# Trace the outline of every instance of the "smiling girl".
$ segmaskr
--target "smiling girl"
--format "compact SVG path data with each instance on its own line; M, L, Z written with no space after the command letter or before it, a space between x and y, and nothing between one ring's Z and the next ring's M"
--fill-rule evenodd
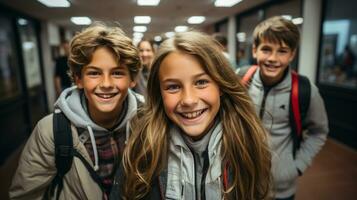
M157 55L153 62L152 69L148 82L147 103L134 121L132 136L123 155L123 165L117 173L111 195L111 199L261 199L265 199L269 190L270 174L270 155L266 141L266 134L256 115L251 101L246 91L230 67L229 63L211 37L197 32L177 33L173 38L165 41L160 47Z

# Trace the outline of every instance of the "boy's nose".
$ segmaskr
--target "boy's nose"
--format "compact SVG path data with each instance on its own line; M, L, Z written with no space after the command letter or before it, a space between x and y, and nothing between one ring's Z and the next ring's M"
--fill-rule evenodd
M275 52L273 52L269 55L268 60L269 61L276 61L277 59L277 53Z
M104 76L103 78L100 86L106 88L112 87L113 83L111 78L108 76Z

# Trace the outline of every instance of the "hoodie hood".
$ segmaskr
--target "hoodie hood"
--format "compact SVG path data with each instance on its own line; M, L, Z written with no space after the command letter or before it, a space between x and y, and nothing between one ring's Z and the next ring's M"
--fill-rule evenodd
M77 127L87 129L88 125L98 134L102 134L108 132L108 130L98 125L92 121L88 114L86 106L84 99L85 98L83 94L76 86L68 88L63 91L58 99L55 104L55 108L59 108L72 123ZM127 100L128 102L127 113L124 117L120 123L114 130L119 129L126 125L126 123L136 112L138 104L136 100L135 93L128 89L128 93Z
M83 94L76 86L72 87L68 88L62 92L59 98L55 104L55 112L62 112L71 122L74 126L78 128L82 128L88 130L88 132L92 147L94 156L94 169L96 172L99 168L99 161L97 148L95 138L95 136L99 136L109 134L111 132L126 126L126 141L128 140L129 134L129 121L132 116L136 113L138 105L137 99L143 102L144 101L142 96L135 93L128 89L127 100L126 98L127 103L126 114L123 118L118 126L114 130L110 131L98 125L91 120L88 114L87 109L85 98ZM120 115L118 112L118 116Z

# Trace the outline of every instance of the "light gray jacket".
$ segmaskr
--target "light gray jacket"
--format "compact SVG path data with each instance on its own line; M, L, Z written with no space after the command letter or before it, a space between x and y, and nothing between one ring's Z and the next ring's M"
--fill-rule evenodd
M265 107L260 108L264 97L264 88L260 77L258 68L252 79L249 89L249 93L256 107L258 115L261 109L265 109L262 120L263 124L270 133L270 144L272 151L272 171L274 182L274 192L277 198L284 198L293 195L296 191L296 181L298 177L298 170L303 173L311 163L316 154L317 154L324 144L328 133L328 121L323 101L315 85L311 82L311 93L310 102L306 117L302 123L307 128L304 131L304 138L299 149L297 151L295 160L292 152L293 140L291 134L291 127L289 123L289 109L291 85L291 77L290 68L284 79L270 90L266 96Z
M168 157L168 172L166 190L166 199L196 199L196 186L195 179L196 173L194 157L191 151L185 142L178 128L176 127L170 127L169 159ZM222 169L221 164L222 160L220 155L222 140L222 127L220 123L212 129L212 133L208 143L208 151L209 167L206 175L204 185L201 186L205 188L205 195L207 200L213 200L222 199L223 193L222 194L223 188L221 179Z

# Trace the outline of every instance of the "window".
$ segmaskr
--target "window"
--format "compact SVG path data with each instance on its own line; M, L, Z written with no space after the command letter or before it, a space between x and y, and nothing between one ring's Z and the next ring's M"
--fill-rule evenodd
M21 92L20 85L20 77L18 71L19 67L15 45L14 33L11 24L10 19L5 18L0 16L0 28L1 26L0 33L0 101L18 96L19 96Z
M325 0L325 14L323 22L319 61L319 84L330 85L347 88L356 89L357 87L357 64L356 60L357 52L357 13L354 11L357 6L357 1L341 0Z

